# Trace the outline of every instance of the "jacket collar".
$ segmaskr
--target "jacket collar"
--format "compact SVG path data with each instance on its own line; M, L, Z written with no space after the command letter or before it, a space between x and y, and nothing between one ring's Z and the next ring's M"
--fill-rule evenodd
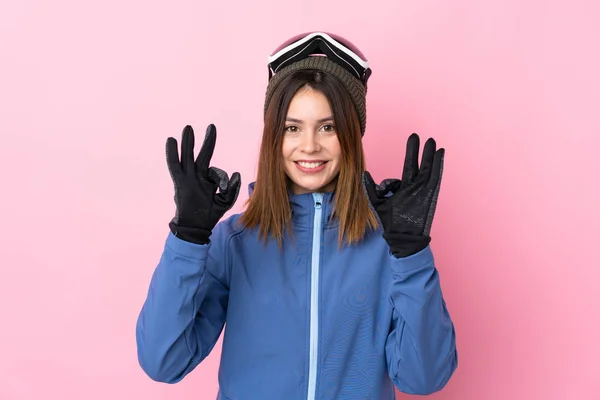
M322 212L322 225L326 226L328 223L332 213L334 204L333 200L334 196L334 192L295 194L290 190L288 190L288 196L292 212L292 220L294 225L303 226L312 226L314 222L313 221L317 207L317 201L320 197L322 200L320 205ZM248 186L248 192L250 196L254 189L255 182L251 182ZM339 225L336 219L328 226L333 227Z

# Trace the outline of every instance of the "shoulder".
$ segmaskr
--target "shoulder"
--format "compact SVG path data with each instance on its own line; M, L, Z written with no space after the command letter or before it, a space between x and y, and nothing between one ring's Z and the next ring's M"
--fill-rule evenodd
M389 253L389 246L384 238L382 229L380 227L367 231L361 241L351 246L354 255L359 258L364 256L375 259L380 256L385 258Z
M244 227L241 225L240 220L242 213L236 213L220 220L217 224L213 230L213 236L221 240L230 238L236 235L238 235L244 231Z
M210 238L210 245L208 255L208 262L207 267L211 274L225 285L230 279L230 273L233 260L232 256L233 252L231 247L232 239L244 231L243 227L239 222L241 214L233 214L225 218L221 219L213 229Z

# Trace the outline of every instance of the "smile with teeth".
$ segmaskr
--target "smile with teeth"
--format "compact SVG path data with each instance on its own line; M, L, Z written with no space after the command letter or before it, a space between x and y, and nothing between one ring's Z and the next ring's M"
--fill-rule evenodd
M305 168L310 169L317 168L326 163L324 162L326 161L312 162L297 161L296 163L302 167Z

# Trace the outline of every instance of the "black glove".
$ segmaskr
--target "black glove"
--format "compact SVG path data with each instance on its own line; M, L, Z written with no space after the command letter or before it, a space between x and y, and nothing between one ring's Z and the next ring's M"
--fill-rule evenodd
M418 166L419 146L419 136L415 132L408 138L402 180L394 179L386 179L380 185L376 185L368 171L363 172L363 181L368 197L380 220L384 231L383 236L388 243L393 254L397 257L406 257L422 250L428 245L431 239L429 235L436 207L441 182L445 150L441 148L436 151L436 142L431 138L427 140L424 147L421 166Z
M203 145L194 163L194 133L191 126L186 126L182 132L181 159L180 163L176 139L169 137L166 143L166 155L168 167L174 183L175 193L176 215L169 224L170 229L175 235L183 240L199 244L207 244L213 229L226 212L234 205L240 190L241 178L239 173L235 172L230 179L224 171L214 167L209 167L216 141L216 129L214 125L210 124L207 129ZM219 187L220 193L216 193Z

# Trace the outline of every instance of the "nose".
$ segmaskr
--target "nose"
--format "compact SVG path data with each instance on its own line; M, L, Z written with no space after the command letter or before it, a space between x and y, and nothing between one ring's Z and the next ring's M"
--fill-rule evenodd
M309 130L303 135L301 146L302 151L306 153L312 153L316 152L320 150L320 145L318 133L313 130Z

